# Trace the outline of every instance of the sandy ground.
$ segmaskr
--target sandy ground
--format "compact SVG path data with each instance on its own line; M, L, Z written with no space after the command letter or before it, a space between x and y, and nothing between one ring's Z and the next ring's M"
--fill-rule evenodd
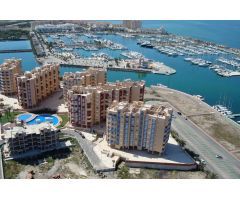
M56 175L60 175L62 179L63 178L79 179L80 178L99 178L97 174L95 174L92 170L88 168L80 152L74 152L72 155L66 158L61 159L57 159L51 163L46 163L38 165L23 165L23 169L17 176L18 179L26 179L27 176L29 171L34 171L34 178L37 179L47 179L51 178Z
M240 158L240 127L238 124L227 118L215 110L210 106L204 102L192 96L185 93L161 87L152 87L152 90L148 89L145 97L150 99L153 98L169 102L172 105L190 119L201 128L208 134L213 137L230 151Z
M60 113L64 113L69 111L64 103L64 101L62 95L62 89L60 89L60 90L50 96L41 102L37 107L33 109L29 109L28 111L30 112L33 110L37 110L41 109L46 108L50 109L55 110ZM2 103L5 105L10 106L14 109L16 110L17 109L22 110L22 108L18 103L17 97L8 97L4 95L0 94L0 100L2 97L3 101L0 102L1 103Z
M206 177L206 173L199 171L187 171L189 172L181 171L175 171L159 170L141 169L135 169L131 168L130 167L129 172L131 175L131 177L141 179L205 179Z

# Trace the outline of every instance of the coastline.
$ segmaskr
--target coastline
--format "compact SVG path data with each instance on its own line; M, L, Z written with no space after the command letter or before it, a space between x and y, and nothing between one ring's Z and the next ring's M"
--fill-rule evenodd
M218 142L218 144L222 146L226 149L239 159L240 157L239 151L240 125L225 116L224 116L214 109L208 104L198 99L191 95L181 91L165 87L153 86L147 90L152 90L156 92L153 96L156 98L152 101L162 101L167 102L177 110L184 116L194 123L198 127L204 131L207 135L213 139Z

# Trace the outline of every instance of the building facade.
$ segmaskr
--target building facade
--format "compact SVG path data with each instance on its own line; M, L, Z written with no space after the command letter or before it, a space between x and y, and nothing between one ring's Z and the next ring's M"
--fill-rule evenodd
M114 148L119 149L129 149L146 150L149 152L162 154L164 151L169 138L172 116L172 109L162 106L158 106L146 105L142 102L134 102L130 104L126 102L114 102L111 107L109 107L107 111L106 132L106 139L109 145Z
M18 100L20 105L24 108L32 108L39 104L40 102L59 89L60 85L59 76L59 65L49 64L36 68L30 72L25 72L25 74L17 78L18 96Z
M7 95L13 95L17 93L17 75L18 77L21 73L21 60L17 59L6 59L3 64L0 65L0 90L2 94Z
M129 29L136 30L137 29L141 29L142 25L142 22L139 20L123 20L123 26Z
M110 83L106 84L97 86L86 86L88 87L81 86L73 86L71 90L68 91L68 105L69 115L70 121L72 125L81 127L86 128L92 127L94 124L98 124L106 120L106 116L107 108L110 107L113 101L125 101L129 102L136 101L143 101L144 97L145 82L142 81L140 82L125 81L123 82Z
M105 69L98 69L90 68L87 70L82 72L78 72L74 73L70 72L65 73L63 77L63 94L65 102L67 102L67 92L74 86L96 86L99 84L105 84L107 81L107 73Z
M5 130L2 136L5 141L4 149L3 150L5 157L9 157L14 156L25 153L35 150L36 151L44 151L51 150L57 147L59 143L59 134L57 128L52 125L49 123L42 123L40 124L32 125L16 126L8 130Z

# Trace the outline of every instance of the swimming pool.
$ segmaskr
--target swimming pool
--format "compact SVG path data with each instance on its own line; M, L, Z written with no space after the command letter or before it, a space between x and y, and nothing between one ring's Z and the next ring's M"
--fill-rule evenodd
M33 117L33 114L29 113L23 113L25 114L21 114L16 118L20 121L22 121L22 120L26 122L26 121L32 117Z
M47 114L41 114L37 115L29 113L25 113L20 115L17 117L17 120L22 121L24 121L26 124L31 125L39 124L45 122L49 122L53 124L55 126L59 125L60 121L59 117L55 115Z

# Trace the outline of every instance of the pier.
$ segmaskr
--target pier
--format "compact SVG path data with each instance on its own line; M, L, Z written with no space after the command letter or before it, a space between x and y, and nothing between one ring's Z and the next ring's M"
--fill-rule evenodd
M44 64L42 63L47 63L52 64L50 63L60 64L62 68L63 67L67 67L84 68L90 67L101 68L105 68L109 70L122 71L128 71L146 73L152 73L166 75L170 75L176 73L176 70L173 69L167 66L162 63L155 63L151 66L154 66L154 69L148 68L147 69L139 67L140 68L129 68L125 66L127 65L123 62L118 63L118 66L115 61L116 60L108 60L108 61L100 59L88 58L76 58L66 61L63 60L54 56L49 56L47 57L38 59L38 62Z
M32 49L18 49L16 50L0 50L0 53L15 53L28 52L32 52Z
M235 118L236 117L240 117L240 113L238 114L227 115L229 116L227 117Z

